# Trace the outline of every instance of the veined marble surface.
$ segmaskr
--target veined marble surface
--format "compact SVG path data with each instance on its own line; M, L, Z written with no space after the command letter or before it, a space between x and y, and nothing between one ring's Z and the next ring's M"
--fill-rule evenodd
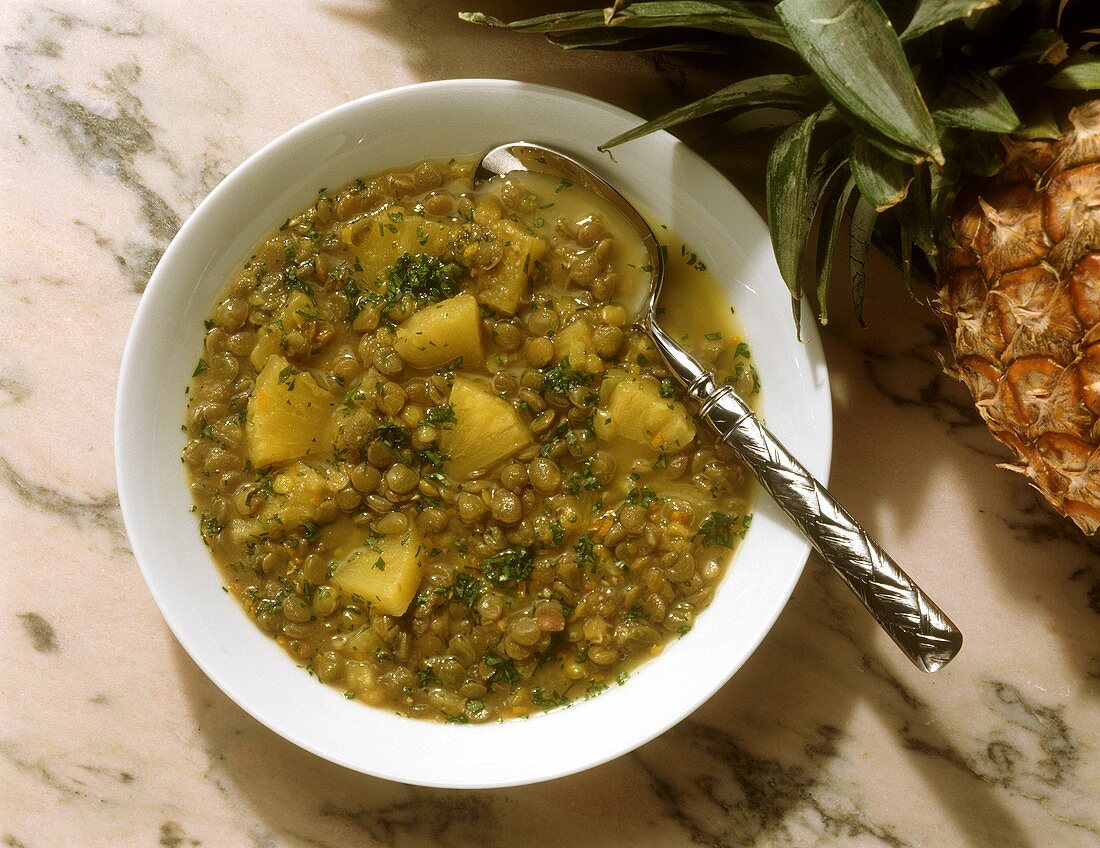
M459 25L456 10L479 6L516 18L526 4L355 0L249 3L136 0L10 0L0 6L0 521L6 532L0 575L0 840L4 846L680 846L1100 846L1100 572L1095 548L1041 506L1022 480L993 466L1005 457L979 423L962 390L939 374L940 334L928 310L909 299L885 262L873 268L868 331L856 330L839 304L824 338L835 390L834 492L944 607L967 636L963 654L934 677L915 672L820 561L813 560L775 629L736 677L690 719L629 756L574 777L514 790L459 792L411 788L355 774L301 751L253 721L211 684L174 641L144 586L122 531L114 482L111 427L116 376L123 342L147 277L179 224L228 170L264 143L313 114L366 93L421 80L468 76L508 77L561 85L652 116L675 103L684 77L653 58L565 55L539 41ZM759 163L724 162L751 197L760 187Z

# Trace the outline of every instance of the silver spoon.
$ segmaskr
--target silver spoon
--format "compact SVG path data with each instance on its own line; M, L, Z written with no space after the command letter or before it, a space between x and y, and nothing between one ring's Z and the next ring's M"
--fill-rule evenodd
M951 660L962 647L962 634L945 615L827 491L763 425L730 386L722 384L662 330L655 320L656 307L665 275L664 254L648 222L614 188L582 164L550 148L522 141L499 145L485 154L474 173L475 182L526 171L569 181L611 202L635 229L647 251L653 271L647 297L637 321L663 355L671 371L699 405L698 414L730 446L827 563L832 566L907 657L921 670L933 673Z

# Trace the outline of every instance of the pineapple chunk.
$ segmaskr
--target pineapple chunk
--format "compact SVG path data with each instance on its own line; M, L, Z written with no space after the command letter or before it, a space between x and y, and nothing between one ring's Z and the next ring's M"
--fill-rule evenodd
M553 341L556 361L559 362L563 359L568 358L570 362L582 365L586 362L589 352L594 350L593 329L589 321L583 317L575 320L554 336Z
M365 280L370 281L384 277L384 272L404 253L438 255L445 252L455 237L455 230L447 224L427 220L399 206L385 208L373 216L359 219L343 227L341 231L341 240L354 248Z
M598 437L604 440L619 436L661 452L675 452L691 444L695 437L695 424L683 404L676 400L659 396L659 383L649 377L628 377L616 383L610 394L605 413L596 413L595 426Z
M285 462L318 453L321 447L322 433L336 403L328 392L319 386L311 375L295 370L281 355L270 355L256 380L255 387L248 403L245 428L250 458L254 466L261 467L280 462Z
M385 614L399 617L405 613L419 586L423 567L419 559L422 544L413 532L401 536L385 536L372 541L367 545L353 549L334 572L331 582L346 593L358 595Z
M461 294L420 310L413 315L397 329L393 347L406 362L417 368L435 368L460 357L469 365L480 365L484 359L480 331L480 319L478 305L474 297L468 294Z
M456 419L451 428L443 432L440 442L441 451L450 457L449 470L452 477L459 479L467 476L476 469L487 468L517 453L532 442L530 430L509 402L493 394L474 381L460 375L455 378L450 400Z
M480 290L477 299L500 314L514 316L527 292L530 277L535 271L534 263L547 255L548 245L544 239L531 233L512 221L504 219L494 222L491 226L492 231L502 243L502 257L496 265L480 277Z

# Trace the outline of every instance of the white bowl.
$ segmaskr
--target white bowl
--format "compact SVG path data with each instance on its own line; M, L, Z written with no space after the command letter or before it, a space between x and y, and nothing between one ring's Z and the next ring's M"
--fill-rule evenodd
M358 176L424 159L477 153L499 143L520 138L559 147L592 165L694 247L724 283L747 332L762 383L762 412L771 429L823 481L830 471L831 405L824 358L813 322L803 324L804 344L796 342L788 294L775 265L765 225L744 197L709 165L666 132L617 148L614 162L596 151L597 144L639 123L640 118L602 102L553 88L500 80L456 80L410 86L372 95L328 111L279 137L239 166L197 208L168 248L150 280L129 335L122 363L116 410L117 475L122 512L135 556L166 621L190 656L225 693L260 722L305 749L358 771L406 783L445 787L493 787L530 783L576 772L619 756L648 741L691 713L729 679L766 635L794 588L810 549L767 497L760 493L754 522L711 604L688 634L597 698L532 718L495 724L458 726L408 719L349 700L306 674L221 590L222 580L201 540L180 458L186 386L201 348L204 320L231 273L271 229L312 202L320 186L336 187Z

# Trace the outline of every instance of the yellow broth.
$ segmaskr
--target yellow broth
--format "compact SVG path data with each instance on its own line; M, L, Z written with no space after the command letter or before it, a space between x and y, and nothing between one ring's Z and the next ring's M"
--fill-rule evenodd
M266 238L232 278L206 323L204 347L188 389L185 452L201 533L233 594L251 618L310 673L352 698L410 716L461 723L518 717L595 695L626 678L631 668L686 632L709 602L728 558L750 524L751 487L744 470L708 430L697 426L655 349L632 325L632 310L649 279L643 251L614 211L577 187L524 177L472 189L470 162L451 160L377 174L329 192ZM751 356L717 284L687 247L672 241L662 323L747 398L759 391Z

